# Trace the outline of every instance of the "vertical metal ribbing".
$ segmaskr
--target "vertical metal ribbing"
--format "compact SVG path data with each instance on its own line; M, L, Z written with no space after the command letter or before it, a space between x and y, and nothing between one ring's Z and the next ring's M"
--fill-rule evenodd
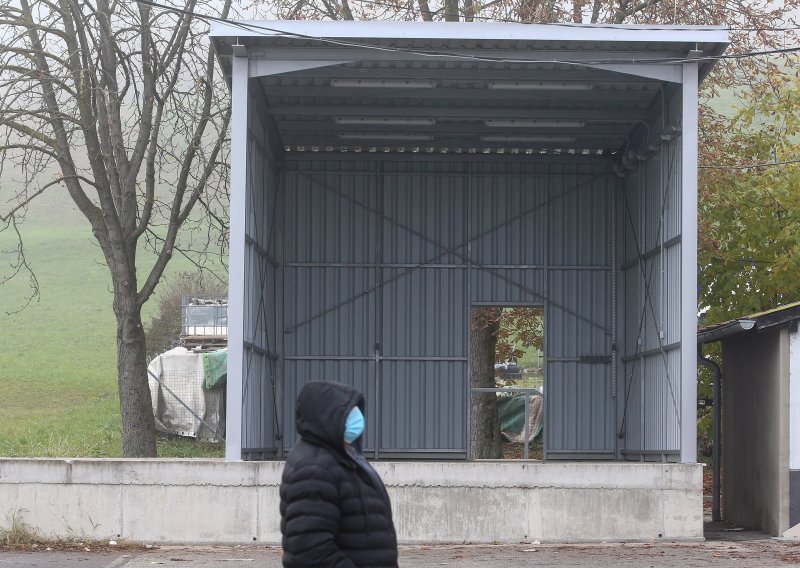
M617 260L617 239L616 216L616 183L610 189L610 241L611 249L610 253L611 283L611 338L612 342L611 375L611 394L612 398L616 398L617 392L617 274L616 270ZM616 425L616 414L614 423Z
M664 324L665 316L665 256L664 252L665 234L667 230L666 219L666 200L668 189L666 182L667 177L664 171L665 165L669 166L669 152L666 152L667 157L665 159L664 145L659 146L660 174L659 184L660 186L659 199L659 203L665 205L660 208L660 214L659 221L660 225L659 238L660 270L661 268L660 281L660 326L659 335L662 344L665 340L665 328Z
M466 219L464 225L466 234L463 239L467 242L466 259L467 264L466 287L466 328L467 326L465 353L467 353L466 402L466 443L467 459L471 458L471 411L472 401L471 378L471 332L472 290L472 222L471 215L474 190L473 180L475 180L473 163L467 165L468 176L466 180L466 202L465 213Z
M550 245L549 231L550 219L551 166L549 162L545 167L545 186L544 227L543 286L544 339L542 343L544 376L542 402L543 402L542 421L545 433L542 437L543 449L543 460L547 461L548 437L551 426L548 416L548 394L550 387L551 374L548 367L548 356L549 336L548 332L550 316L549 309L549 275Z
M274 294L277 303L272 307L275 311L275 349L278 356L277 364L275 401L276 411L278 415L277 423L279 428L276 435L277 456L283 457L285 448L284 423L285 418L284 414L285 356L285 337L283 331L285 327L284 297L285 274L285 240L284 236L286 215L285 206L285 190L286 186L285 163L277 163L278 171L276 178L276 195L275 206L279 213L277 217L275 250L278 262Z
M644 353L647 345L647 321L646 306L648 290L646 271L647 266L642 254L641 245L637 251L640 268L638 277L640 282L639 293L642 326L640 335L638 339L639 359L639 395L640 402L639 423L640 433L639 450L647 450L646 426L647 418L646 414L645 361ZM647 202L644 194L647 190L647 177L644 172L638 172L639 182L636 187L639 192L638 202L639 206L639 228L635 237L639 243L646 243L646 226ZM643 462L645 453L640 458Z
M375 265L377 284L377 292L375 306L376 327L375 332L375 408L374 412L375 430L375 459L379 459L382 434L381 415L381 397L382 363L381 353L383 346L383 316L384 304L383 281L383 218L385 214L384 205L384 171L382 162L378 162L376 169L376 222L376 234Z

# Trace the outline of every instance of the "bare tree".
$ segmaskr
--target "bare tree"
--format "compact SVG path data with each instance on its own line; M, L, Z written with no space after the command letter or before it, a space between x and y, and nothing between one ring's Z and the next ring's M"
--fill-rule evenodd
M327 19L364 20L485 21L536 23L570 23L724 25L731 26L732 50L736 52L748 51L756 47L781 47L785 41L796 37L794 31L800 0L789 0L779 3L768 0L720 0L716 2L698 2L687 0L460 0L364 0L351 5L349 0L274 0L269 3L283 19Z
M46 191L65 190L91 227L110 272L117 329L117 368L125 457L156 456L155 432L146 375L146 349L141 313L173 255L184 247L205 247L214 238L209 227L225 230L216 205L225 198L227 171L224 165L230 109L206 38L207 24L193 15L200 9L227 18L231 1L202 4L195 0L173 0L172 10L112 0L4 0L0 6L0 154L5 173L19 183L12 196L2 196L7 209L0 212L0 230L13 230L29 202ZM25 258L20 243L16 268L25 269ZM155 256L142 255L143 250L150 250Z

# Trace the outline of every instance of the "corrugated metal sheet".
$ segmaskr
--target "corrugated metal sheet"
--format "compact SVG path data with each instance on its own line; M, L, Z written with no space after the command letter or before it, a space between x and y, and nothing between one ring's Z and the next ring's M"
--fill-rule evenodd
M420 161L375 162L340 160L290 162L284 180L286 203L277 216L285 221L283 297L275 303L283 306L284 371L281 383L284 448L293 442L293 401L305 380L324 379L348 382L365 392L380 429L379 451L467 450L466 420L469 397L467 366L469 303L546 305L546 440L548 452L614 452L616 415L609 364L597 362L611 355L610 197L615 181L592 166L583 169L560 162L537 166L537 175L526 175L525 169L503 173L498 165ZM668 438L662 415L649 411L665 394L653 386L664 373L653 363L651 371L635 370L632 383L621 377L621 395L629 385L626 447L649 445ZM251 369L246 413L248 445L274 436L271 420L273 365L262 355ZM642 274L637 263L626 270L619 284L625 287L625 355L636 352ZM258 330L258 281L246 297L258 346L277 344L274 316L266 317L268 332ZM262 294L274 293L277 271L251 250L252 274L266 278ZM657 318L647 315L646 345L656 347L661 301L654 297ZM626 189L634 218L640 219L647 202L638 198L639 188L630 182ZM276 197L252 201L253 219L268 219ZM630 242L640 228L627 228L622 257L637 257ZM660 257L653 256L644 263L660 283ZM260 242L266 247L273 238L266 230L254 229ZM254 185L271 173L264 169L252 177ZM368 446L374 450L378 427L369 435ZM384 358L375 366L376 346ZM621 374L631 370L631 362L620 367ZM675 299L665 294L665 304Z
M680 342L681 324L680 314L681 296L681 271L680 267L681 257L681 244L679 243L666 249L664 254L665 278L664 300L665 304L665 317L664 321L665 337L665 343L669 345Z
M483 303L544 305L544 296L545 292L544 281L545 269L486 269L472 268L471 291L472 302Z
M499 175L475 175L471 179L469 228L470 227L470 256L474 263L485 265L544 265L545 259L546 201L548 197L548 179L544 176L530 177Z
M623 374L621 381L620 395L618 399L623 408L619 412L620 431L624 434L622 450L640 449L644 447L642 388L642 366L639 358L626 362L623 366Z
M624 238L620 248L621 258L621 264L629 264L638 258L637 238L641 229L641 197L639 189L642 185L642 180L645 176L643 170L638 170L631 173L625 180L622 199L618 200L619 213L618 220L624 227Z
M468 395L467 363L458 361L383 361L381 388L381 447L387 449L417 449L434 450L466 448L467 438L466 418Z
M470 303L546 305L546 445L551 458L562 452L614 452L623 399L628 394L625 446L630 449L671 449L677 439L676 416L666 409L665 372L660 352L649 357L644 366L631 360L620 366L616 405L612 393L611 367L598 358L611 357L611 254L610 197L617 181L592 165L582 168L557 160L529 165L395 160L349 159L289 160L284 180L286 202L277 216L285 221L284 246L274 253L284 259L283 294L272 306L283 306L284 373L279 377L285 449L294 442L293 407L298 390L310 379L345 381L366 393L368 410L379 417L368 435L369 450L390 451L466 451L468 396L468 319ZM619 198L617 220L625 226L617 257L621 264L636 259L635 241L654 201L640 198L653 174L647 168L630 176L625 185L633 227ZM249 440L271 437L271 368L264 357L250 371L258 384L245 408ZM618 282L624 300L623 358L636 353L643 288L640 268L636 262L623 271ZM657 348L661 314L661 258L655 254L644 263L654 273L651 288L656 316L646 312L645 348ZM679 244L665 249L665 313L677 310L679 275L671 271L679 260ZM253 255L251 272L275 279L280 272ZM255 218L269 219L271 201L254 201ZM259 335L261 344L276 343L277 319L266 318L273 331ZM678 339L679 331L665 318L665 345ZM247 311L257 313L258 293L249 293ZM680 368L669 371L675 389ZM375 367L376 346L383 358ZM667 355L678 362L679 349ZM271 238L262 230L260 241ZM266 170L252 179L270 175Z
M348 382L381 398L367 404L380 413L380 450L466 450L468 387L468 308L471 302L543 305L550 287L547 332L549 357L610 356L609 200L612 183L603 165L574 166L566 163L498 164L426 160L349 160L292 161L285 177L287 200L285 313L287 330L284 404L290 405L306 375ZM572 363L569 372L577 391L555 383L550 398L563 412L553 413L552 430L575 432L567 446L553 448L576 450L613 450L613 409L609 364ZM374 367L375 345L381 348L380 373ZM560 367L548 368L548 376L560 382ZM289 405L283 427L291 429ZM358 357L361 361L342 361L341 357ZM591 416L592 427L580 422Z
M590 356L599 356L610 357L612 341L611 332L611 314L609 280L609 271L589 270L552 271L549 275L550 289L548 308L546 315L547 324L545 336L547 347L547 357L556 358Z
M680 370L679 351L668 352L664 358L659 354L646 357L644 362L643 395L644 436L642 449L650 451L673 450L679 450L678 410L680 403Z
M287 172L286 187L293 189L286 194L286 207L284 211L287 227L291 232L291 238L287 238L285 251L287 262L300 263L374 263L376 254L375 246L378 224L373 212L376 207L376 178L371 174L353 174L346 177L339 175L326 175L322 173L308 173Z
M287 356L369 356L373 354L376 335L376 295L364 293L376 285L376 270L371 268L329 267L287 267L283 306L287 331L284 335Z
M278 333L277 300L278 269L267 255L277 260L277 229L279 222L277 216L279 189L276 169L267 156L266 137L260 115L263 111L257 103L248 108L247 212L245 232L247 239L245 253L244 328L243 362L242 447L258 452L277 447L278 429L276 413L278 404L276 400L278 384L277 361L270 355L279 352L281 341Z
M578 454L586 452L615 452L614 425L614 401L609 395L611 388L610 366L605 364L587 364L575 362L549 362L547 369L548 382L545 388L546 395L546 424L545 431L547 451L569 451Z
M466 215L468 178L462 175L398 175L383 176L383 215L392 220L383 222L383 264L466 264Z
M383 289L382 340L383 355L393 357L466 357L467 318L466 269L430 268L422 268L411 271L407 269L384 269L386 284Z
M368 450L374 450L376 433L375 422L376 411L375 366L374 361L312 360L287 360L284 367L285 371L283 406L285 410L283 424L284 438L283 443L286 450L290 449L298 439L295 426L295 408L298 394L307 382L322 380L327 380L347 385L363 393L366 401L365 410L366 427L365 432L364 447Z
M610 178L598 179L594 177L558 177L549 180L549 193L550 201L548 215L549 266L556 271L560 265L584 265L609 266L610 260L610 189L612 181Z
M625 300L624 319L622 323L622 331L624 338L623 348L622 353L623 357L631 356L635 354L639 346L638 341L641 335L640 327L643 312L641 308L640 294L641 272L638 264L637 264L623 272L623 277L620 283L623 288L623 296Z
M651 157L626 179L624 192L628 202L620 204L620 214L625 223L621 280L624 301L623 356L627 361L623 366L629 396L619 401L620 424L625 420L624 450L628 459L661 459L665 457L647 452L672 452L680 450L679 417L681 379L680 356L680 305L681 299L680 244L680 137L673 128L680 114L680 98L674 97L664 105L663 127L670 136ZM637 262L637 253L644 256L642 263ZM640 333L639 325L644 315L644 324Z

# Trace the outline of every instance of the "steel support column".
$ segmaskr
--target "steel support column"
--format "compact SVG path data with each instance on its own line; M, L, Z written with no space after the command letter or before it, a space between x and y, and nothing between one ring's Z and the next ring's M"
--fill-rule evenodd
M696 342L697 326L697 182L698 134L698 62L690 62L683 65L681 160L682 169L681 190L681 335L681 463L693 463L697 462L697 405L696 364L697 350Z
M232 61L232 86L231 101L232 105L231 128L232 132L231 155L229 278L228 342L226 416L226 459L236 461L242 460L242 412L244 336L245 246L247 193L248 117L248 57L233 56Z

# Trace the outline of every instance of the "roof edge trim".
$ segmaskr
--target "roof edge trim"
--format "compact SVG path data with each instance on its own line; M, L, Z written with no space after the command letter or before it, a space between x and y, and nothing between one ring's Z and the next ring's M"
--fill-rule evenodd
M428 39L452 40L534 41L585 42L589 41L608 42L687 42L729 44L728 28L717 26L694 26L599 24L534 24L487 22L482 23L370 21L321 21L299 20L286 21L264 20L231 20L227 22L211 21L210 37L298 37L335 39L388 39L405 40Z

